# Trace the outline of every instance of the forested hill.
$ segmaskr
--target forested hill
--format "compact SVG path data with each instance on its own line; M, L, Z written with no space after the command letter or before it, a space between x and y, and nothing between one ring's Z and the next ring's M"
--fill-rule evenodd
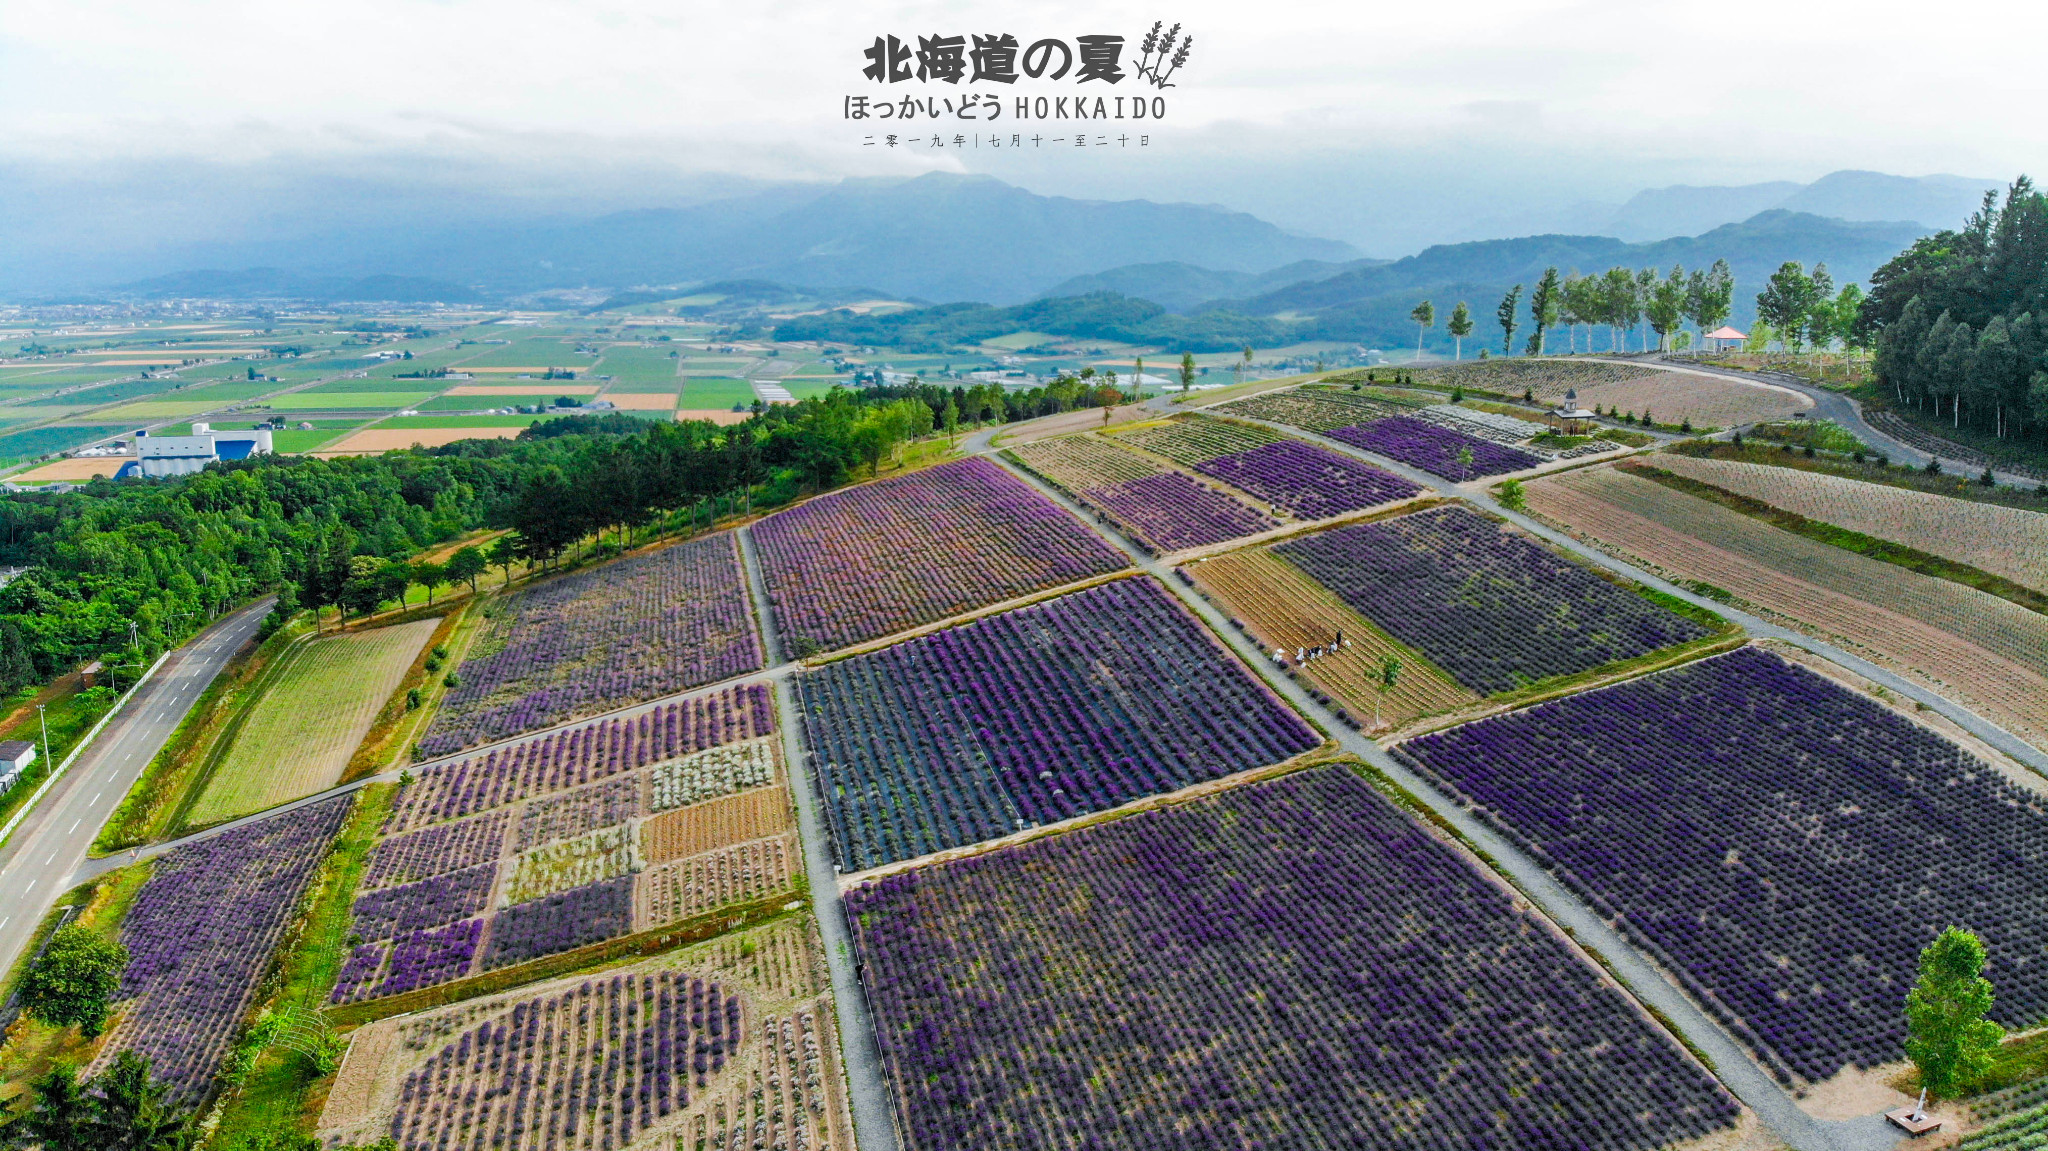
M1174 351L1219 352L1249 344L1268 347L1306 340L1341 340L1386 347L1413 344L1416 332L1407 315L1420 300L1431 299L1443 313L1459 299L1485 315L1514 284L1533 285L1547 267L1596 274L1610 267L1669 269L1674 263L1695 269L1725 258L1736 277L1736 323L1749 323L1755 291L1785 262L1826 263L1837 283L1860 281L1923 233L1916 224L1857 223L1776 210L1699 235L1632 245L1610 237L1551 235L1438 246L1392 263L1358 262L1332 277L1303 280L1251 298L1211 301L1175 314L1152 300L1106 291L1037 301L1004 309L980 304L950 304L880 316L838 311L792 319L775 329L779 340L821 339L934 353L1021 331L1158 346ZM1157 282L1173 265L1096 277L1105 282ZM1449 354L1450 338L1438 327L1428 346Z

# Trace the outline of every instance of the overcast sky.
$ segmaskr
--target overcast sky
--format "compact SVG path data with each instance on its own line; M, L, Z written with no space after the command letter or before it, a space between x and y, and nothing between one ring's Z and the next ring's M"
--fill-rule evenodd
M1616 200L1654 184L1807 180L1842 167L1995 177L2036 170L2048 139L2039 59L2048 5L2002 5L1997 11L1843 0L1541 3L1468 0L1453 4L1046 3L842 4L499 0L8 0L0 29L0 157L85 171L142 160L174 173L182 162L375 166L422 154L489 169L547 171L538 188L627 187L641 173L654 200L707 173L808 180L944 169L988 172L1046 193L1224 202L1311 231L1327 180L1426 189L1480 202ZM1104 32L1137 38L1156 18L1181 21L1196 40L1149 153L1114 155L869 148L839 114L844 96L889 90L863 79L860 49L878 34L1012 32L1024 41ZM949 95L947 85L908 83L891 91ZM1071 82L1018 86L1042 94L1078 91Z

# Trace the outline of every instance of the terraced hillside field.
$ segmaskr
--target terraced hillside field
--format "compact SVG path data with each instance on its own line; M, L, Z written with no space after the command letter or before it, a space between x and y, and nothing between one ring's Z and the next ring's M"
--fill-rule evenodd
M807 654L851 645L995 603L1125 568L1129 562L1066 512L990 460L973 457L892 479L833 492L771 516L748 528L759 550L767 593L785 647L794 654Z
M518 743L481 756L425 768L403 788L367 861L352 913L351 933L357 940L331 995L335 1003L390 996L653 928L792 889L802 869L764 688L757 685L684 701L625 720L611 720Z
M1995 596L1788 533L1732 510L1610 468L1585 469L1528 485L1529 507L1549 521L1675 579L1699 581L1893 668L1908 672L2037 746L2048 747L2048 619Z
M849 891L845 898L906 1149L1127 1150L1178 1147L1532 1149L1558 1147L1558 1128L1598 1134L1600 1148L1647 1151L1727 1130L1740 1109L1706 1072L1586 959L1460 851L1438 840L1343 765L1331 765L959 861L891 875Z
M833 843L844 871L859 871L1001 836L1286 760L1321 743L1321 738L1257 680L1154 580L1121 579L826 665L798 680L806 742L819 767Z
M1340 701L1344 710L1364 725L1375 717L1395 726L1418 715L1446 711L1481 698L1431 666L1405 645L1391 640L1332 593L1266 548L1251 548L1203 560L1185 569L1231 616L1246 625L1247 634L1269 652L1280 651L1279 661L1293 668ZM1382 660L1389 655L1401 661L1395 687L1383 694L1377 689ZM1342 645L1329 653L1303 660L1304 651L1336 644L1341 636Z
M753 671L763 664L734 534L723 532L532 584L492 607L457 672L458 686L449 693L420 743L425 756L433 757Z
M1460 504L1307 536L1275 547L1274 552L1476 693L1495 694L1554 677L1582 672L1709 635L1706 626L1676 614Z
M738 1148L760 1146L804 1151L856 1151L845 1096L833 1002L814 923L806 914L593 976L581 975L370 1024L356 1031L318 1120L322 1140L366 1146L387 1136L405 1151L499 1147L507 1151L594 1151L630 1147Z
M371 725L439 624L439 620L429 619L311 640L299 645L243 719L186 822L203 826L255 812L335 785Z
M1830 475L1740 461L1661 454L1652 460L1655 466L1798 515L1904 545L2000 575L2033 589L2048 592L2048 514L1977 502Z
M1417 738L1399 746L1398 755L1512 838L1681 980L1695 998L1786 1082L1820 1082L1847 1065L1867 1067L1899 1060L1907 1024L1902 1007L1923 947L1947 925L1966 924L1984 939L1990 958L1984 974L1998 990L1991 1016L2009 1027L2036 1026L2048 1012L2048 795L2037 776L1988 764L1877 702L1753 646L1684 666Z

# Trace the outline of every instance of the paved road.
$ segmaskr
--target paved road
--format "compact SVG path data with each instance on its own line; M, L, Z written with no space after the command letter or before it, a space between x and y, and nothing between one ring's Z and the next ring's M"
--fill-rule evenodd
M221 619L164 661L152 678L133 693L0 849L0 972L10 968L44 913L85 866L90 845L137 778L232 655L254 635L273 602L268 598Z

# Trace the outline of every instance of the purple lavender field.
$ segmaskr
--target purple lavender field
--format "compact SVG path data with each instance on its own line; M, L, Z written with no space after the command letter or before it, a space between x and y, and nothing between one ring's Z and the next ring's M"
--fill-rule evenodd
M305 891L350 809L352 797L337 797L252 823L170 851L158 859L122 924L121 941L132 955L116 998L129 1001L123 1018L102 1047L101 1062L125 1048L150 1057L153 1073L170 1083L175 1098L187 1100L202 1092L213 1078L287 921L297 912Z
M1449 506L1291 540L1272 549L1362 614L1474 691L1493 694L1557 675L1572 674L1709 634L1706 626L1672 612L1461 506Z
M510 813L498 812L463 821L436 826L416 833L388 838L378 843L368 858L361 885L364 890L407 883L497 860L502 853Z
M631 933L633 876L628 874L586 885L506 908L496 915L482 968L488 970L572 949Z
M1249 508L1233 498L1175 471L1079 491L1077 498L1104 511L1125 531L1159 551L1170 552L1227 541L1276 527L1279 522Z
M692 1077L700 1088L740 1047L747 1032L739 996L724 993L718 984L663 971L602 978L518 1003L511 1012L462 1032L404 1079L388 1133L402 1151L442 1151L450 1147L530 1151L537 1148L596 1148L694 1146L665 1137L660 1144L648 1144L646 1130L690 1103ZM499 1103L477 1108L478 1093Z
M972 457L878 483L864 484L816 498L766 518L748 529L759 550L767 593L785 645L796 656L848 646L995 603L1124 568L1128 561L1066 512L989 460Z
M759 669L763 663L733 534L720 533L532 585L496 608L458 669L459 686L450 692L420 745L426 757L440 756L584 715L630 704Z
M365 940L387 940L421 929L441 926L476 914L486 907L498 870L494 861L407 884L370 891L358 896L352 907L353 933Z
M1393 416L1362 425L1333 429L1323 433L1332 439L1382 455L1455 482L1460 482L1539 466L1544 461L1527 452L1405 416ZM1459 459L1461 449L1471 452L1472 463L1468 466Z
M807 742L821 766L826 811L840 865L853 872L1011 833L1279 761L1319 745L1320 737L1247 671L1189 614L1151 579L1123 579L826 665L798 680Z
M1585 1148L1646 1151L1728 1128L1739 1109L1704 1070L1546 926L1516 908L1502 889L1343 767L1331 765L974 858L893 875L847 893L846 903L907 1148L1131 1149L1178 1148Z
M1422 489L1403 477L1298 440L1283 440L1246 451L1217 457L1192 465L1200 472L1228 482L1243 491L1306 519L1319 519L1413 497Z
M1695 998L1783 1078L1826 1079L1847 1064L1868 1066L1902 1059L1905 993L1914 982L1918 950L1949 924L1972 928L1987 944L1996 1019L2011 1027L2034 1026L2048 1011L2048 802L1940 737L1871 700L1757 648L1744 650L1409 741L1397 753L1514 839L1679 978Z

